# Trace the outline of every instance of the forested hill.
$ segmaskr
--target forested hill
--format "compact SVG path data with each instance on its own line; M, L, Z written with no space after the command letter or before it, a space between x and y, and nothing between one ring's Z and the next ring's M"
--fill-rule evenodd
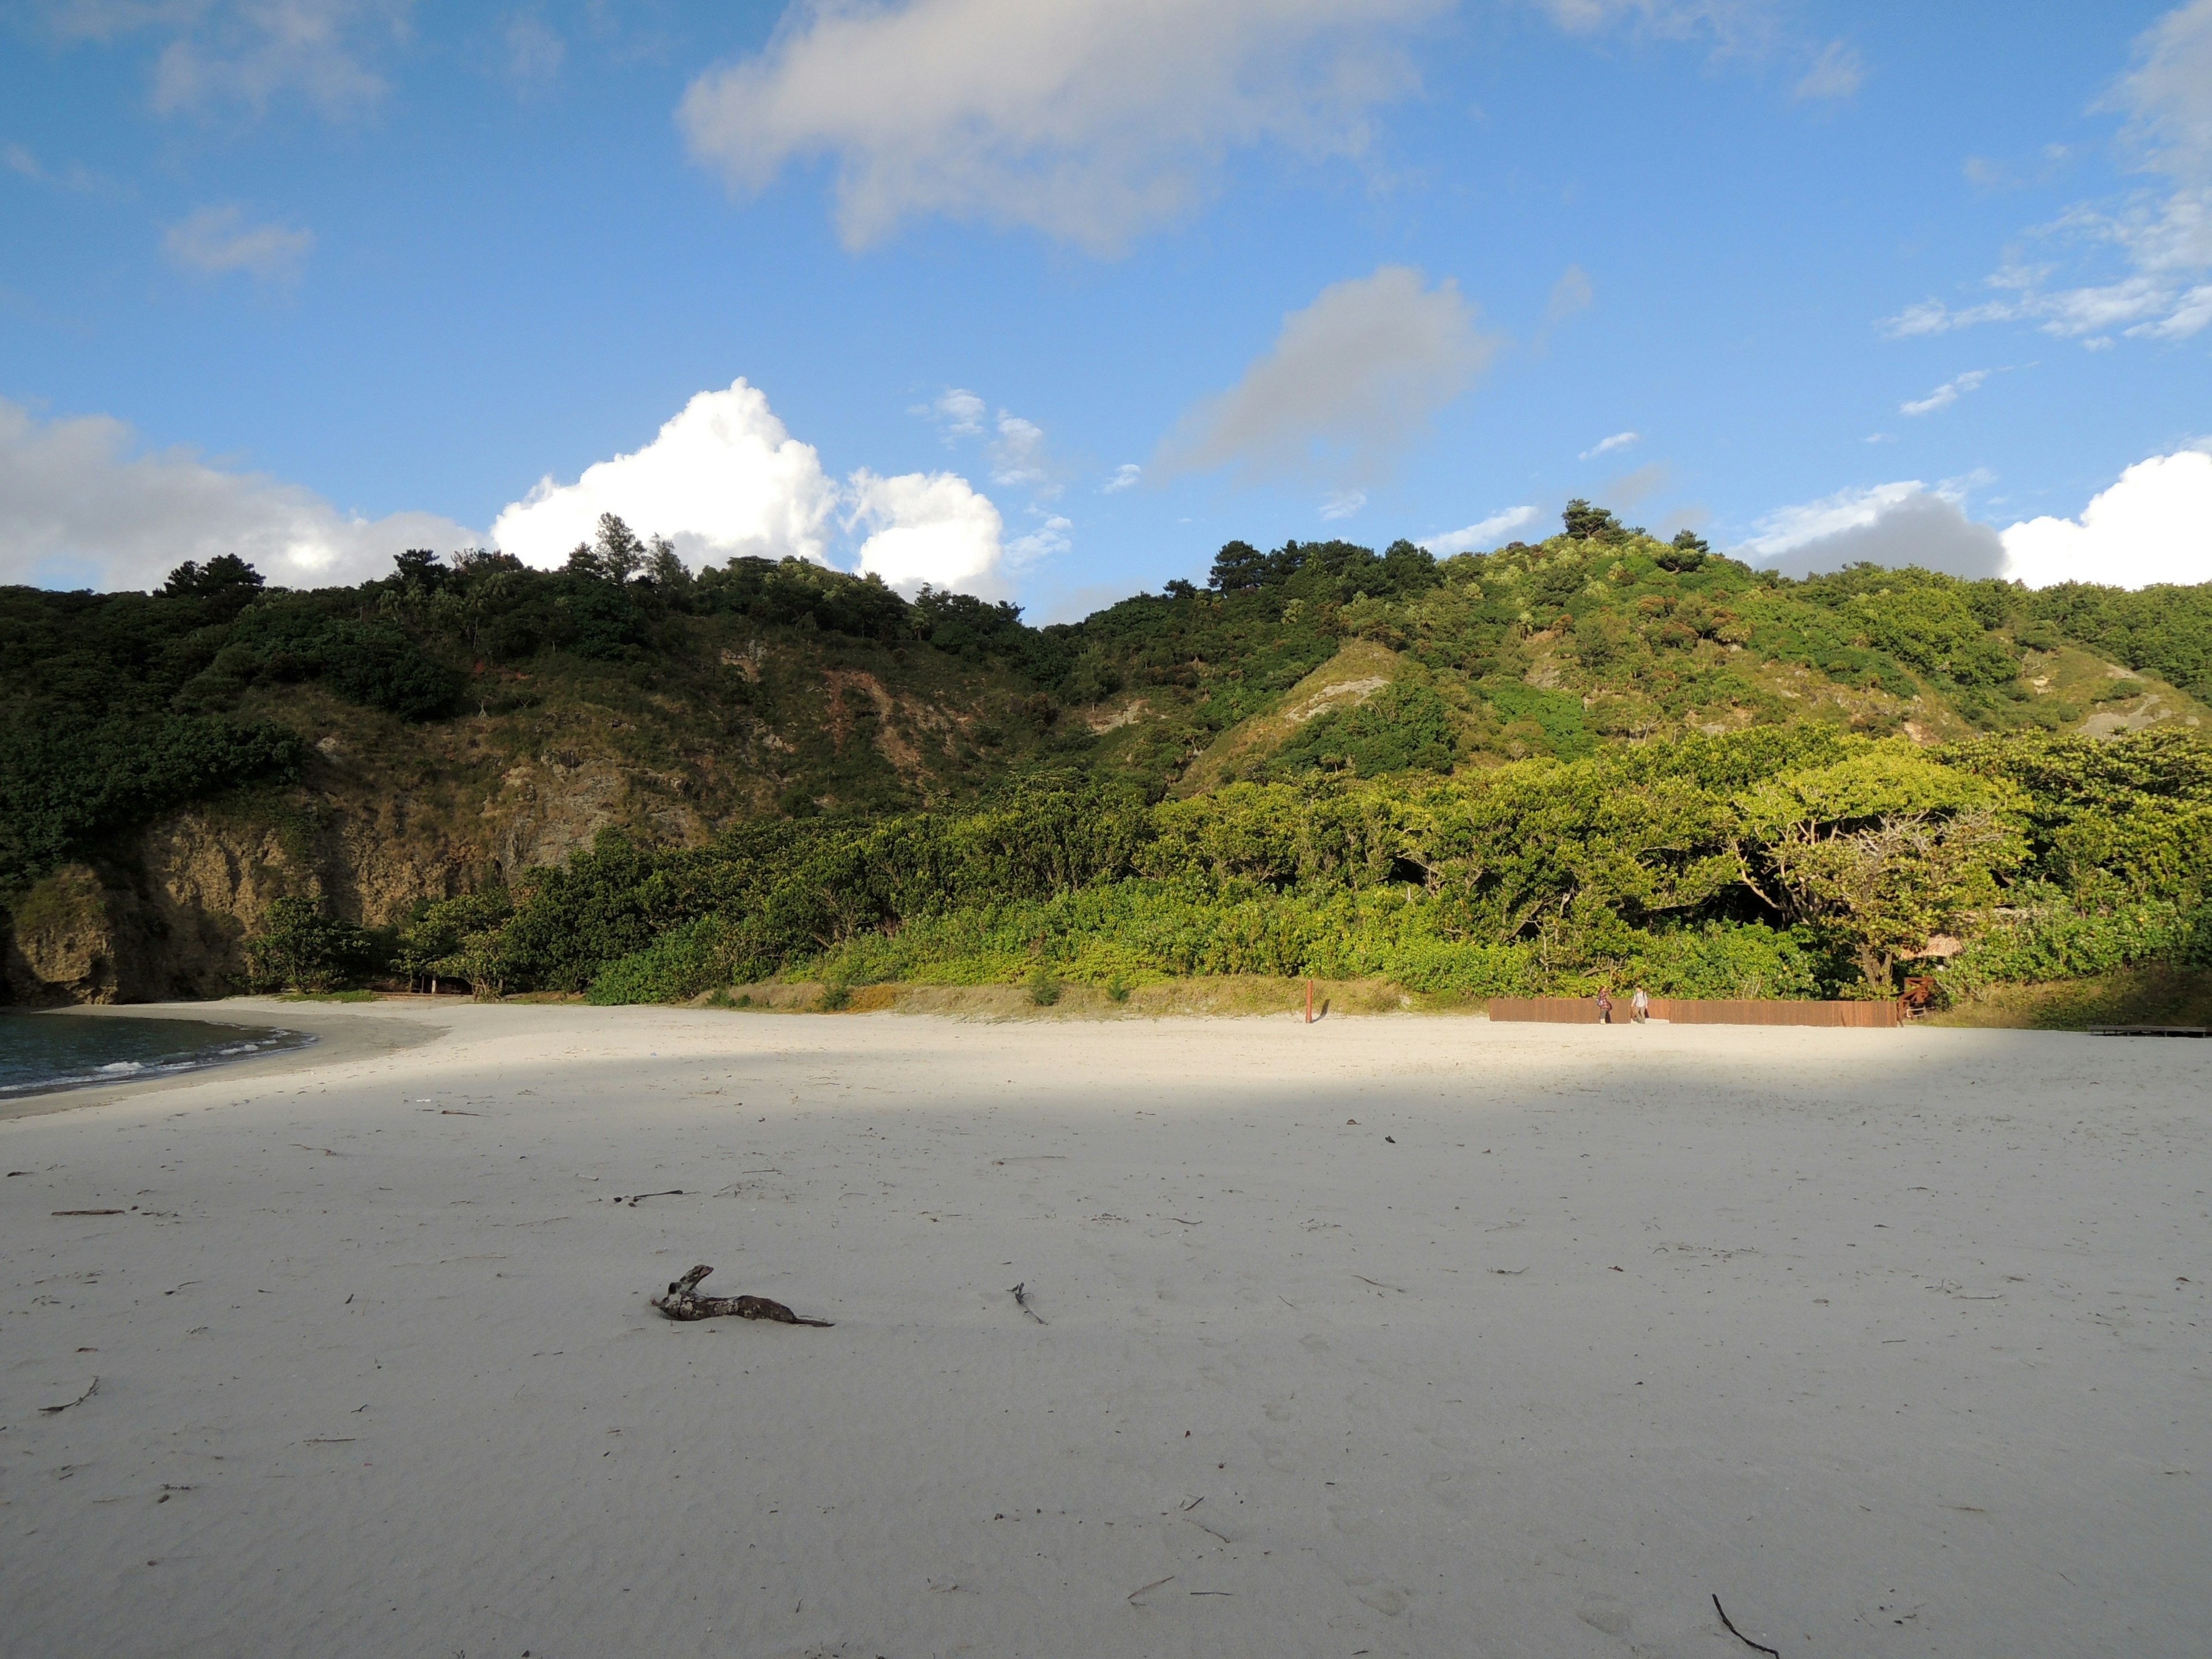
M909 601L880 584L799 562L742 559L696 573L613 519L559 571L535 571L498 554L404 555L390 576L351 588L286 592L230 557L180 568L152 595L0 590L0 903L12 908L19 955L27 915L55 914L54 881L178 910L178 863L258 836L267 880L189 903L240 917L283 890L309 893L350 921L396 927L428 902L513 881L617 829L639 845L702 845L736 825L823 818L858 825L919 810L962 809L1040 786L1103 787L1141 803L1256 781L1306 790L1478 775L1502 764L1780 727L1950 744L1984 735L2204 730L2212 711L2212 586L2132 592L2076 585L2045 590L1871 568L1794 582L1712 554L1692 535L1663 544L1578 502L1551 540L1439 560L1403 540L1379 553L1341 542L1223 547L1204 587L1176 581L1070 624L1030 628L1013 607L928 590Z

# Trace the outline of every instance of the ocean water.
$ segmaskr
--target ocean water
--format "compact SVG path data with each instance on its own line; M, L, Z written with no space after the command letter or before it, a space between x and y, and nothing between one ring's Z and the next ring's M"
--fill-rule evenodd
M0 1100L62 1089L97 1085L203 1068L313 1042L309 1034L273 1028L188 1019L95 1017L0 1012Z

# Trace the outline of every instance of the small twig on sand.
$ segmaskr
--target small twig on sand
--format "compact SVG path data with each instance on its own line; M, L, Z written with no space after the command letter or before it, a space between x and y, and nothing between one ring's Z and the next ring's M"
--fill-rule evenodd
M1780 1659L1778 1650L1757 1643L1743 1634L1732 1622L1715 1594L1711 1598L1723 1624L1729 1632L1754 1650L1770 1656L1774 1659Z
M1378 1288L1390 1291L1403 1294L1407 1293L1400 1287L1389 1285L1354 1273L1353 1277Z
M645 1199L653 1197L684 1195L683 1189L669 1189L664 1192L647 1193L632 1195L616 1195L613 1201L618 1205L626 1204L633 1208Z
M40 1407L41 1414L54 1414L65 1411L91 1397L96 1393L99 1384L99 1378L95 1376L86 1390L75 1399L59 1405Z
M1176 1575L1169 1575L1167 1577L1151 1583L1130 1593L1127 1600L1132 1605L1135 1605L1137 1597L1173 1581Z
M1025 1297L1025 1281L1013 1287L1011 1291L1020 1309L1041 1326L1049 1323L1029 1304Z
M681 1279L670 1284L665 1295L650 1298L651 1304L672 1321L689 1322L725 1316L824 1328L830 1328L833 1322L802 1317L783 1304L767 1298L743 1295L728 1297L697 1295L696 1287L714 1270L709 1265L696 1265Z
M108 1208L100 1209L64 1210L51 1212L54 1217L84 1217L119 1215L126 1212L121 1209Z

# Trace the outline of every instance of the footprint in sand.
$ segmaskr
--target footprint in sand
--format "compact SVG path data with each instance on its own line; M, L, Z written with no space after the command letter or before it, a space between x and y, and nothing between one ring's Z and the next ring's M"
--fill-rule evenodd
M1617 1638L1625 1636L1628 1628L1629 1617L1626 1610L1618 1598L1606 1594L1595 1593L1585 1595L1577 1609L1577 1616L1582 1621L1603 1632Z
M1410 1593L1385 1578L1364 1576L1347 1576L1344 1582L1359 1602L1387 1616L1395 1616L1402 1613L1410 1601Z

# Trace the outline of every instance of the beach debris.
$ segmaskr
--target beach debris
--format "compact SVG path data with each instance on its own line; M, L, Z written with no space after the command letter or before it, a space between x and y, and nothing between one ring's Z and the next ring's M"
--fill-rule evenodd
M100 1209L83 1209L56 1211L51 1213L56 1217L88 1217L119 1215L126 1213L125 1210L118 1208L103 1208Z
M714 1271L711 1266L701 1263L669 1285L665 1295L650 1298L652 1305L672 1321L687 1322L727 1316L747 1319L826 1328L833 1322L802 1317L785 1305L768 1298L743 1295L732 1297L700 1296L696 1286Z
M1778 1650L1756 1642L1741 1632L1732 1622L1719 1601L1716 1594L1711 1598L1723 1624L1729 1632L1750 1648L1770 1656L1774 1659L1781 1659Z
M67 1410L91 1398L97 1391L100 1379L94 1375L86 1390L74 1399L58 1405L40 1407L41 1414L56 1414Z
M664 1196L674 1196L684 1195L683 1189L669 1189L662 1192L646 1193L632 1195L616 1195L612 1201L618 1205L626 1204L634 1208L645 1199Z
M1162 1579L1152 1582L1130 1593L1127 1600L1131 1605L1137 1605L1137 1597L1174 1581L1176 1575L1171 1574Z
M1011 1293L1016 1301L1018 1308L1041 1326L1049 1323L1036 1310L1030 1306L1025 1293L1025 1280L1012 1288Z

